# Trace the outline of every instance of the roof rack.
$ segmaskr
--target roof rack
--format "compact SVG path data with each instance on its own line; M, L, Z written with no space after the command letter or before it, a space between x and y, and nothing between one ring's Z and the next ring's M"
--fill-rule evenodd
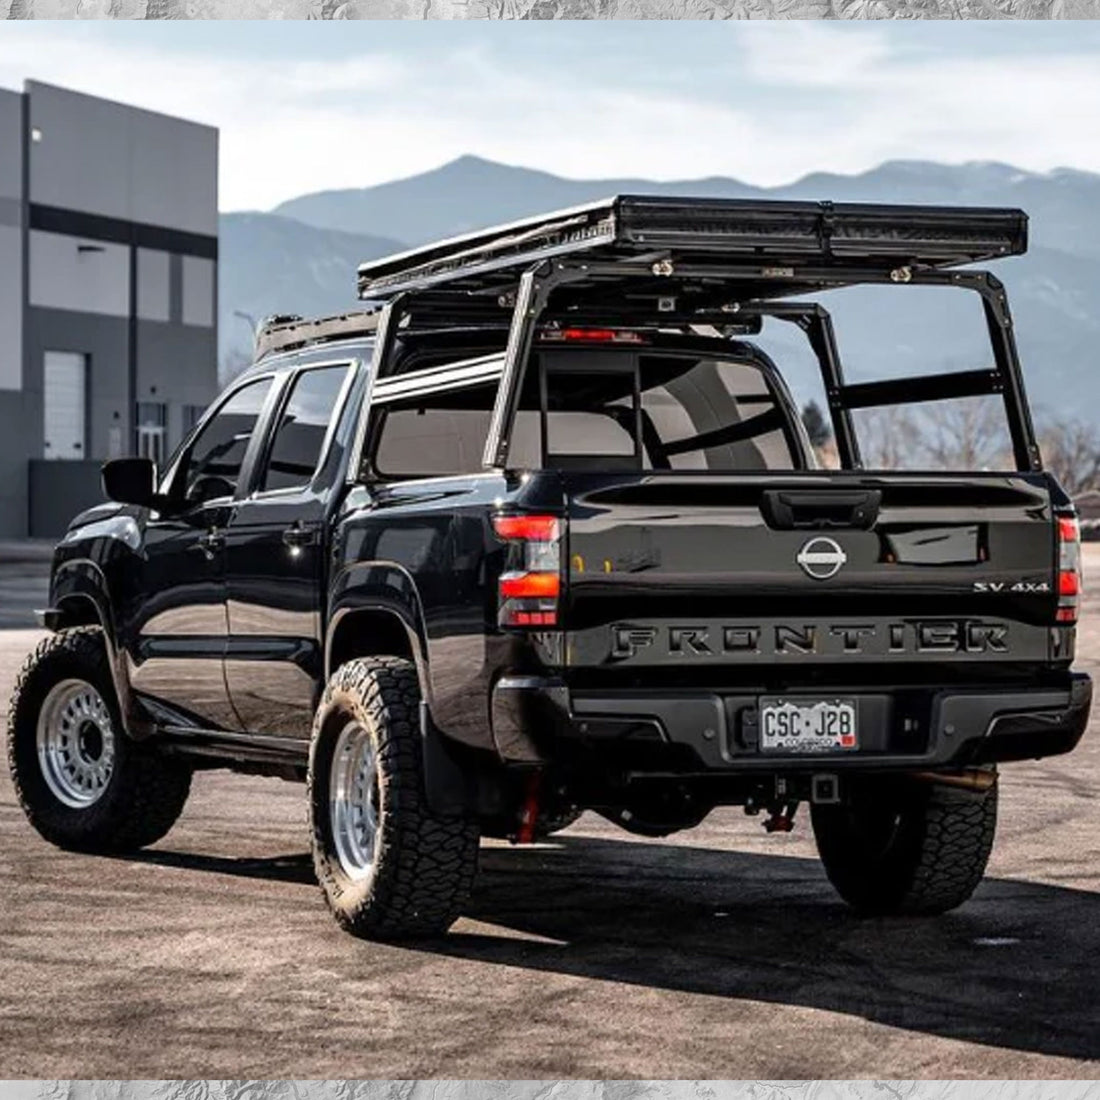
M306 319L292 315L278 315L264 320L257 333L254 353L257 360L272 354L293 350L309 345L369 334L376 330L379 313L378 309L369 309L314 319Z
M762 292L785 287L784 293L799 293L818 285L814 270L849 273L846 282L859 282L861 275L885 275L903 268L937 269L1019 254L1027 247L1027 217L1022 210L837 203L621 196L480 231L362 264L358 273L359 298L384 302L400 294L435 289L490 296L514 287L523 271L544 260L559 259L593 264L591 282L640 275L666 276L686 271L698 276L755 281Z

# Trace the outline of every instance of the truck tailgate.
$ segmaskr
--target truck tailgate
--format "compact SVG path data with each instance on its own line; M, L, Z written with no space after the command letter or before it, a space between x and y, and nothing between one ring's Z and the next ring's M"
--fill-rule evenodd
M565 606L566 662L571 667L679 668L747 664L789 666L859 661L1044 663L1053 657L1057 572L1057 531L1048 483L1043 475L815 473L803 476L660 473L641 475L564 473L568 518L568 581Z

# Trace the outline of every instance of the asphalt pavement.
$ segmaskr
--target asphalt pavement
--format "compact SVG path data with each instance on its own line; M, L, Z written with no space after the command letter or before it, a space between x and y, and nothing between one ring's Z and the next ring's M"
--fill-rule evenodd
M468 914L440 941L418 946L385 946L358 941L338 931L324 907L307 858L304 789L286 782L215 772L200 774L182 820L156 847L128 859L65 854L42 842L24 821L6 776L0 777L0 1077L199 1078L731 1078L735 1079L1096 1077L1100 1057L1100 745L1095 728L1073 755L1004 769L1000 828L988 877L970 903L943 918L896 921L857 919L836 899L816 858L805 816L790 835L764 835L760 819L720 810L695 830L657 842L627 836L590 814L551 843L522 849L485 841L480 883ZM0 630L0 699L38 635L29 630ZM1090 594L1081 633L1079 665L1095 670L1100 654L1100 605ZM1085 577L1100 576L1100 554L1088 547ZM10 588L0 565L0 600Z

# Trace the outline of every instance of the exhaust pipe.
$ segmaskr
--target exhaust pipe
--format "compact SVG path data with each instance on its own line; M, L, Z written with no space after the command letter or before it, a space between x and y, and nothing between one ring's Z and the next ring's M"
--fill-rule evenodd
M995 769L966 769L959 772L921 772L913 774L913 778L922 781L978 792L988 791L996 783L997 773Z

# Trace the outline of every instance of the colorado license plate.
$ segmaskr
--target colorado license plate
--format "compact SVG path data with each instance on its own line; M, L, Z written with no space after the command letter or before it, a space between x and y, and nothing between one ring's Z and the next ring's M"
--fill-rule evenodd
M858 747L858 736L855 701L851 699L807 700L792 700L788 698L761 698L759 706L761 751L802 752L808 753L851 750Z

